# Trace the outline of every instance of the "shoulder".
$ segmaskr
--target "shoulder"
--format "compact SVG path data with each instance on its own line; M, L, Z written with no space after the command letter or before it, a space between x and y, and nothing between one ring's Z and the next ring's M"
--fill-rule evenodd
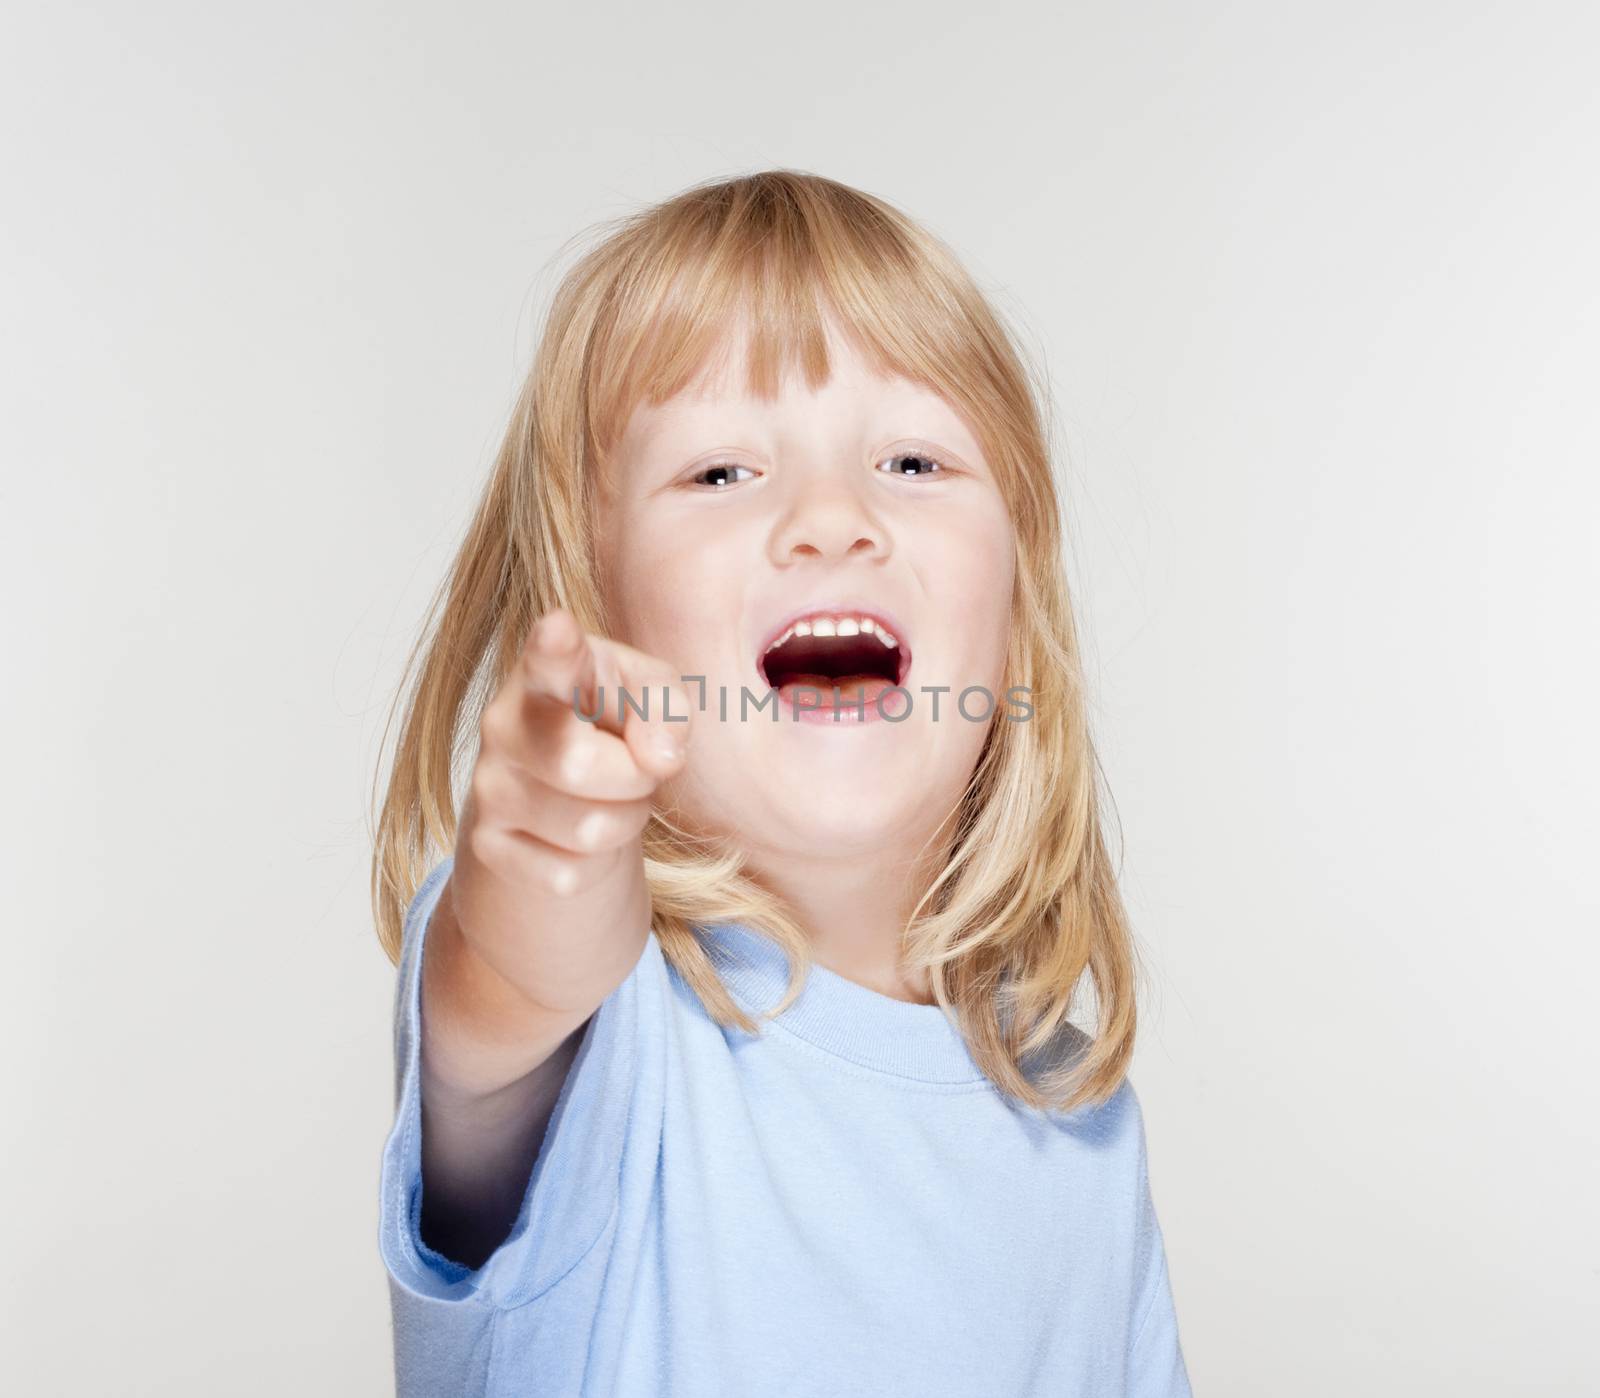
M1144 1149L1144 1130L1141 1104L1131 1075L1126 1072L1115 1088L1099 1101L1086 1103L1070 1110L1052 1109L1046 1113L1053 1124L1082 1138L1085 1144L1104 1150L1122 1148L1137 1156ZM1023 1060L1029 1078L1037 1082L1042 1073L1064 1075L1088 1052L1094 1042L1092 1036L1069 1020L1043 1047Z

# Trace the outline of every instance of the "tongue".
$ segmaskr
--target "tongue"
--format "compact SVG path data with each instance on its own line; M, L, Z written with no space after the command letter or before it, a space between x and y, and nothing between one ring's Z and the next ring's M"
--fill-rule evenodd
M890 681L878 675L831 676L819 674L799 674L786 679L779 692L790 703L799 708L832 709L836 707L854 709L862 705L873 706L879 695L891 687ZM836 703L834 689L840 690Z

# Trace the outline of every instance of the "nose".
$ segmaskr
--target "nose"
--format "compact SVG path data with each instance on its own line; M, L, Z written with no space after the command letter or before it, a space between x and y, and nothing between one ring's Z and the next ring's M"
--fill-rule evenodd
M887 532L867 507L857 487L826 472L816 472L796 487L795 497L770 538L773 563L781 566L803 558L857 558L865 560L884 557L890 552Z

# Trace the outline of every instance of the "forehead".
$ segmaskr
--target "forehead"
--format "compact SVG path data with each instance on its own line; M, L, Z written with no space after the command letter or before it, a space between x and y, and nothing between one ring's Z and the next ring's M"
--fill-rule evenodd
M959 449L977 456L979 447L961 411L932 388L875 364L833 320L825 319L829 376L813 388L795 362L786 365L775 397L763 397L750 388L748 364L749 328L742 323L713 349L695 376L678 393L658 404L642 402L633 407L619 444L623 452L665 437L745 427L802 432L825 419L852 425L860 418L864 429L942 433L955 439Z

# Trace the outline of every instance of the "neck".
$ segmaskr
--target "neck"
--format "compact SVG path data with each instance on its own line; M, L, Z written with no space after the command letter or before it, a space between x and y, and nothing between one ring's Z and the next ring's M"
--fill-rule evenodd
M916 902L941 865L938 851L920 861L899 842L887 849L855 850L845 855L803 855L761 848L747 849L747 867L757 882L784 900L808 936L814 961L839 975L891 998L925 1004L934 1003L927 972L910 975L900 965L902 937Z

